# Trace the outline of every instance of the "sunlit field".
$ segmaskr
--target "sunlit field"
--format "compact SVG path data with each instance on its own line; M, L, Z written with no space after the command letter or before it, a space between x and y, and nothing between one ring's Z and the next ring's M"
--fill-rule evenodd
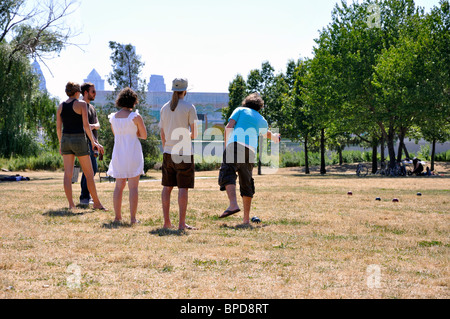
M200 229L180 232L176 229L164 230L160 197L160 171L149 171L139 186L138 225L129 225L128 191L124 193L122 224L114 224L112 197L114 182L95 180L102 202L110 211L105 212L84 208L69 211L63 188L63 172L2 172L3 176L17 174L30 177L30 181L0 182L0 298L217 298L221 299L256 298L434 298L449 299L450 165L438 162L437 169L443 176L423 177L391 177L369 176L362 178L355 176L355 166L329 167L324 177L315 169L307 176L301 168L280 169L275 175L255 175L256 194L252 206L251 216L258 216L262 222L242 226L242 212L225 219L217 218L228 205L225 193L219 191L217 183L218 171L198 172L195 187L189 194L187 223ZM178 224L177 190L173 190L171 211L173 225ZM77 204L80 189L79 182L72 185Z

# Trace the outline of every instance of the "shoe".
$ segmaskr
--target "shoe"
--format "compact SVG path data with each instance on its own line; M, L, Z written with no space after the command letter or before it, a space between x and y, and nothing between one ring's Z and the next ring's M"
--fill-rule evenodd
M241 211L239 210L241 209L238 209L234 210L231 211L229 210L224 211L224 213L220 216L218 217L220 218L224 218L234 214Z
M80 205L89 205L90 204L90 200L88 199L80 199Z
M89 200L89 204L93 205L94 203L93 199L91 197Z

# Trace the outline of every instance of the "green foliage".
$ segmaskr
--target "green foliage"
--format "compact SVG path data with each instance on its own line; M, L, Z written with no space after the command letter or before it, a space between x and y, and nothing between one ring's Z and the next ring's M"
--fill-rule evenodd
M56 5L52 1L44 3L27 5L24 0L7 0L0 3L0 114L0 156L8 157L17 155L26 156L37 155L42 147L38 140L40 134L44 139L46 149L58 149L58 142L56 132L56 101L46 92L39 92L38 80L31 67L29 58L37 58L41 59L47 56L57 54L64 48L71 33L69 28L58 21L70 14L72 2Z
M224 107L222 110L222 117L226 126L230 117L234 110L241 105L246 96L246 83L242 76L238 74L229 85L229 100L228 107Z
M141 61L141 56L137 55L135 47L131 44L123 44L112 41L110 41L109 46L112 51L110 58L113 64L113 69L108 78L108 83L114 87L116 93L124 88L129 87L139 94L139 105L144 104L145 100L145 93L146 81L140 78L140 74L145 64L145 63Z
M12 158L8 161L7 166L8 170L14 171L33 170L50 170L52 171L64 168L63 167L63 160L61 155L57 152L48 152L42 154L38 156L28 157L22 157Z
M447 151L437 154L435 160L437 161L450 162L450 150L447 150Z

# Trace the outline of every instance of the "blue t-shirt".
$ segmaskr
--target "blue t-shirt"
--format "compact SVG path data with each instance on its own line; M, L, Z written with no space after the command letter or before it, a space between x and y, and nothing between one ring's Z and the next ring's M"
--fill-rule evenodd
M257 151L258 142L258 138L259 134L266 134L268 130L268 123L264 118L258 111L245 107L237 107L233 112L229 120L235 120L236 122L234 129L231 135L228 140L227 145L231 143L236 142L243 144L250 147L253 151Z

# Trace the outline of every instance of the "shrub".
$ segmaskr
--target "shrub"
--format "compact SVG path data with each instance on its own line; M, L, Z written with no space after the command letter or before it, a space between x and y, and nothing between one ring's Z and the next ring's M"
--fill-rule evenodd
M446 151L435 155L435 160L437 161L450 162L450 150L448 150Z

